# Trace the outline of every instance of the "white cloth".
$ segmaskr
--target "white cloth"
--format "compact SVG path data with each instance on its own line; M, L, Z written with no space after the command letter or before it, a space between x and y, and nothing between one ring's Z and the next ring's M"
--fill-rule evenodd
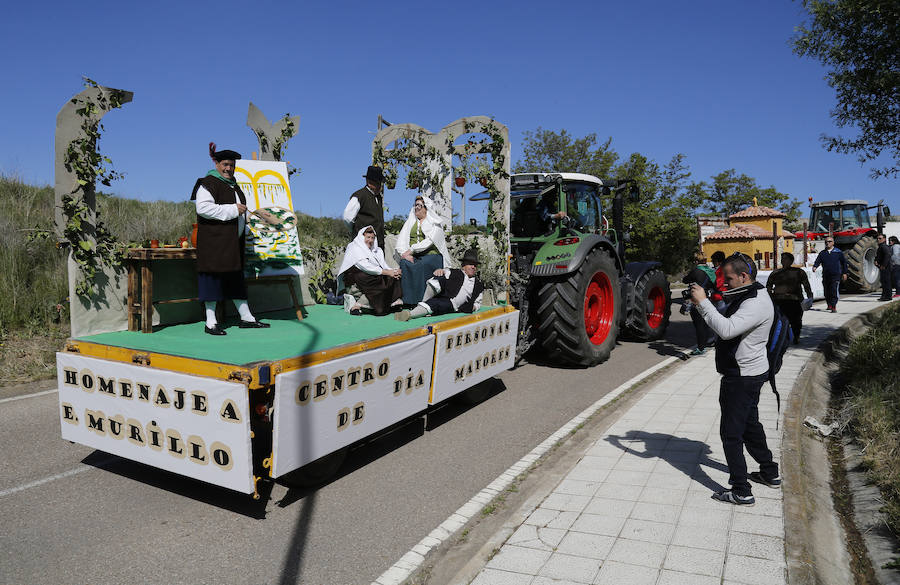
M774 316L774 308L769 296L764 289L758 289L756 297L744 299L736 312L728 318L719 313L708 298L703 300L697 307L706 324L722 339L728 340L740 336L740 340L735 352L735 357L741 376L751 376L764 374L769 370L766 346Z
M398 261L404 252L409 250L414 254L425 251L434 245L440 253L443 259L443 268L450 268L450 255L446 245L446 241L441 219L432 213L428 202L426 202L426 217L420 221L415 217L415 208L411 209L408 218L399 232L395 246L395 251ZM410 236L412 229L417 221L422 232L426 237L418 243L410 245Z
M352 224L358 213L361 206L359 200L355 197L351 196L343 212L342 216L347 225ZM366 189L375 196L374 191L366 184Z
M373 229L372 226L366 226L360 229L356 237L346 247L344 256L338 272L338 278L342 281L341 275L348 270L351 266L355 266L360 270L369 274L375 275L382 274L382 271L390 268L386 262L383 250L377 245L377 238L370 249L365 243L364 232L368 229ZM340 282L338 291L343 287Z
M238 235L242 234L244 231L246 220L245 214L239 214L237 204L217 204L212 195L206 188L201 185L197 188L195 205L198 216L208 219L223 221L227 221L238 218Z

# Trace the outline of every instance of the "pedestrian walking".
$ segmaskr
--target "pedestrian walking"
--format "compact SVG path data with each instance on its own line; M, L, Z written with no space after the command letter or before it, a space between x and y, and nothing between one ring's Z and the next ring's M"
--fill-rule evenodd
M781 256L781 268L772 272L766 283L766 287L775 304L790 322L795 344L798 344L802 327L803 308L802 304L804 290L810 303L813 298L812 290L806 273L803 269L793 266L794 258L793 254L785 252Z
M894 293L893 298L900 298L900 239L896 236L890 236L889 241L891 252L891 259L892 277L894 289Z
M879 269L880 281L882 290L879 300L884 301L890 301L892 298L891 291L893 282L891 274L892 272L891 247L888 246L885 234L877 234L877 238L878 247L876 252L875 263Z
M767 444L765 432L758 415L758 404L761 388L768 378L768 363L766 346L774 315L773 304L768 295L762 293L764 287L756 281L756 271L751 259L736 253L723 263L724 295L727 306L724 316L717 311L701 286L691 284L691 297L705 321L717 336L715 361L717 370L721 375L719 396L720 412L720 433L728 469L731 488L714 493L712 499L736 505L751 505L755 503L750 480L777 489L781 484L779 469ZM744 448L759 465L759 471L748 474Z
M812 268L814 273L820 265L822 269L822 274L825 298L828 311L836 312L836 307L839 296L839 287L841 282L846 280L848 275L847 263L842 251L834 246L834 239L831 235L825 238L826 248L819 253Z

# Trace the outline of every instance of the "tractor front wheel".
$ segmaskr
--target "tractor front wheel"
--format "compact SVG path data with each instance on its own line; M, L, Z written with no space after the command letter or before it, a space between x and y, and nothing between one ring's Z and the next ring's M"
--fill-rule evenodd
M663 337L668 326L671 314L671 294L669 284L664 273L657 269L651 269L644 273L635 283L633 305L635 309L628 322L628 332L641 341L650 341L657 340Z
M846 282L846 288L851 291L863 293L875 290L879 285L879 271L874 262L877 250L877 242L873 236L863 236L853 246L845 251L848 273L848 278Z
M595 248L585 259L577 271L562 277L545 282L539 287L536 314L537 335L542 346L551 358L576 365L591 366L606 360L613 348L618 337L621 307L619 276L614 260L608 252Z

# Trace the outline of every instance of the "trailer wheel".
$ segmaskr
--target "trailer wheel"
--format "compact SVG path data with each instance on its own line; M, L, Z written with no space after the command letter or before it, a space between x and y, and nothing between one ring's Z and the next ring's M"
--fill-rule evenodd
M608 251L596 249L589 253L577 271L560 278L546 281L539 287L536 317L539 341L549 356L571 364L589 366L603 362L609 357L618 336L621 308L619 274L614 261Z
M848 278L846 282L846 288L851 291L863 293L875 290L879 285L879 271L874 262L877 250L877 243L874 237L867 235L861 238L850 248L845 251L848 271Z
M668 281L664 273L657 269L651 269L644 273L636 282L634 288L634 312L628 322L628 332L641 341L650 341L657 340L663 337L668 326L671 314L671 293Z

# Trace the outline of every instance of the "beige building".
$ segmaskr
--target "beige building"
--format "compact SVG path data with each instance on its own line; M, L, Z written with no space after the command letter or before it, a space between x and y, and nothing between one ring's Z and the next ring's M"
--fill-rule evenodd
M768 207L753 205L728 217L729 226L706 236L702 244L702 255L708 260L714 252L720 250L728 256L737 251L748 255L755 260L759 268L763 270L774 269L782 252L787 251L794 253L794 234L783 229L784 214Z

